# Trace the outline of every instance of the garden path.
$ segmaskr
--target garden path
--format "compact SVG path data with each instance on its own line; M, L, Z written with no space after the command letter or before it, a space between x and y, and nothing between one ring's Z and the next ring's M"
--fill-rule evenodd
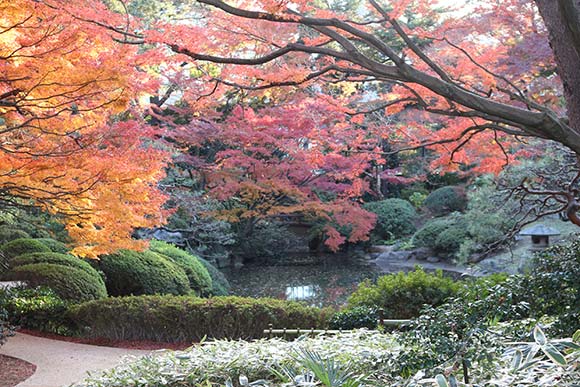
M20 387L57 387L66 386L84 379L88 372L98 371L114 367L123 357L128 355L137 356L144 355L151 352L146 350L124 349L80 344L43 338L19 333L10 338L0 349L0 353L25 360L37 366L36 372L28 379L17 386Z

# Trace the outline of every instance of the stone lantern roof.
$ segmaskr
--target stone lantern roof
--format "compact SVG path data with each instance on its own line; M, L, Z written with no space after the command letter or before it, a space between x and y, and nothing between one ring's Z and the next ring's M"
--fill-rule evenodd
M534 226L533 226L521 231L519 234L523 236L551 236L560 235L560 231L552 227L549 227L542 224L538 224Z

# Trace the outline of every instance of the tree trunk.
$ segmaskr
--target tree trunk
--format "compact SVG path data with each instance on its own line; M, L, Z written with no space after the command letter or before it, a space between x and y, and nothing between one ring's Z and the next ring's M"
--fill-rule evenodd
M535 0L535 1L549 33L550 44L554 53L555 59L557 66L557 72L562 80L564 88L564 96L566 100L568 113L569 125L575 132L580 134L580 0Z

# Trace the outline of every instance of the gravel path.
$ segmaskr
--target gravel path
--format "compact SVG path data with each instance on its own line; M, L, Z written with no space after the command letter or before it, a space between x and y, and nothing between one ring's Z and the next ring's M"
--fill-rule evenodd
M63 387L82 380L87 376L87 372L103 370L114 367L122 357L129 355L136 356L147 354L151 351L141 350L113 348L80 344L54 340L18 333L13 337L9 338L5 345L0 348L0 354L11 356L27 361L37 366L36 372L28 379L17 386L20 387Z

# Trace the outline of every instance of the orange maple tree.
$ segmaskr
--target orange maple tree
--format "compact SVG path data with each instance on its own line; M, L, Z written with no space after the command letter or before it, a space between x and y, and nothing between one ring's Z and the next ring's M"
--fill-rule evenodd
M141 93L155 90L157 84L143 75L136 49L113 41L101 22L122 24L122 15L109 12L100 2L1 0L0 5L0 203L4 206L36 206L63 219L70 235L75 242L74 254L91 257L123 247L139 248L143 245L130 239L133 228L154 226L164 220L160 209L166 197L156 189L156 181L163 176L163 167L167 157L166 153L144 143L152 135L151 128L141 122L139 107L132 103Z

